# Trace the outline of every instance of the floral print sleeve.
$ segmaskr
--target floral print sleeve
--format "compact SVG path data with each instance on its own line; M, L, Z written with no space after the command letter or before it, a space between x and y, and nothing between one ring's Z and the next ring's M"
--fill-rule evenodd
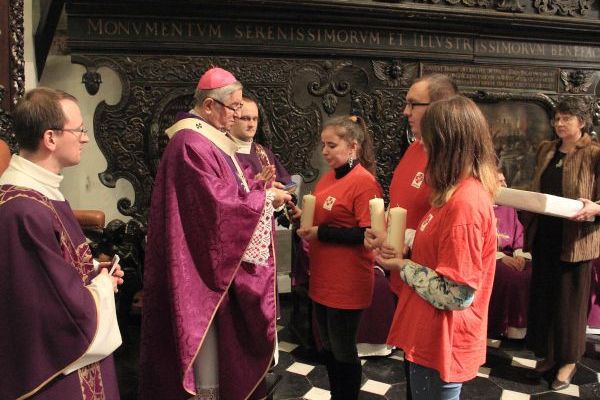
M401 269L400 272L401 279L417 292L417 294L436 308L443 310L461 310L469 307L473 302L475 295L475 289L463 284L458 283L448 279L443 276L438 274L430 268L418 264L408 259L406 263Z

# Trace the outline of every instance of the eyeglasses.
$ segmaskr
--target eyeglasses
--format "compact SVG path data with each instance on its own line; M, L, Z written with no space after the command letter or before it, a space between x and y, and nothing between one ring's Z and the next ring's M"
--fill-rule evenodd
M418 106L428 106L431 104L428 102L417 102L407 101L406 104L406 108L411 108L411 109Z
M242 108L243 107L243 103L238 103L230 105L227 105L215 98L213 98L211 97L212 100L224 107L234 112L234 113L240 111Z
M258 122L258 118L257 116L253 117L247 116L242 116L238 118L238 119L245 122L250 122L250 121L254 122Z
M67 131L73 134L79 139L84 135L88 136L87 135L88 133L88 129L87 129L82 126L83 127L77 128L69 128L71 129L65 128L49 128L50 130L61 131Z
M576 118L578 118L574 115L565 115L563 116L556 116L552 119L550 121L551 126L555 126L562 122L562 123L566 124L571 122Z

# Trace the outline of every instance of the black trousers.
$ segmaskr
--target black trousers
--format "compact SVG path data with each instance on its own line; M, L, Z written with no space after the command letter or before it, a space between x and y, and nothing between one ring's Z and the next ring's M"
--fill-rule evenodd
M320 338L325 351L330 351L336 361L346 363L354 364L359 362L358 354L356 346L357 334L361 316L362 310L351 310L331 308L314 302L315 317Z

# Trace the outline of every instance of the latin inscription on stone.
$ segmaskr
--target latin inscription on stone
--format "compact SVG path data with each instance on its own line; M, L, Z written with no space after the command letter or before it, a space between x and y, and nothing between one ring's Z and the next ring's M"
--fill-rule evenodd
M173 49L200 48L217 44L221 46L244 47L268 46L271 51L288 50L291 45L299 52L303 49L318 50L342 49L347 51L366 50L377 50L398 53L428 53L466 58L475 57L537 60L580 61L600 63L600 47L596 46L556 44L497 39L475 38L469 35L458 35L430 32L422 32L384 28L369 28L299 24L257 23L253 22L243 23L190 19L173 20L154 18L126 18L112 17L98 18L72 16L69 22L70 36L77 39L70 43L77 48L79 40L82 47L86 41L120 42L123 47L139 48L137 43L147 41L168 45Z
M502 57L547 60L570 61L586 61L600 63L600 47L596 46L574 45L570 45L506 40L478 39L475 43L475 56L481 56Z
M127 41L136 42L149 40L167 43L193 45L215 44L216 40L220 44L242 45L289 46L316 48L377 49L399 51L413 51L470 55L474 52L473 39L465 36L382 29L369 29L316 26L293 24L228 23L204 21L172 21L106 18L81 18L73 17L70 22L71 34L79 40Z
M440 73L450 76L461 87L490 88L515 89L522 90L549 91L555 92L558 88L558 73L556 69L548 68L537 68L513 66L491 66L469 65L449 65L423 64L423 74Z

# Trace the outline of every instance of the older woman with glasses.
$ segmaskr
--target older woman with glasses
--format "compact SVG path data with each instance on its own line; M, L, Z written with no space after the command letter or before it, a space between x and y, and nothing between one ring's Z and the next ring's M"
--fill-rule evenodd
M557 136L554 140L541 142L536 158L536 170L532 183L532 190L559 196L583 200L584 208L570 220L535 214L526 224L526 246L531 248L533 258L530 303L527 339L528 345L541 360L537 365L531 377L538 377L549 371L557 371L551 386L554 391L568 387L576 369L576 365L585 351L585 334L591 279L591 261L600 255L600 223L588 220L600 214L600 206L589 199L600 200L600 144L588 134L591 124L590 109L582 98L566 97L557 104L552 123Z

